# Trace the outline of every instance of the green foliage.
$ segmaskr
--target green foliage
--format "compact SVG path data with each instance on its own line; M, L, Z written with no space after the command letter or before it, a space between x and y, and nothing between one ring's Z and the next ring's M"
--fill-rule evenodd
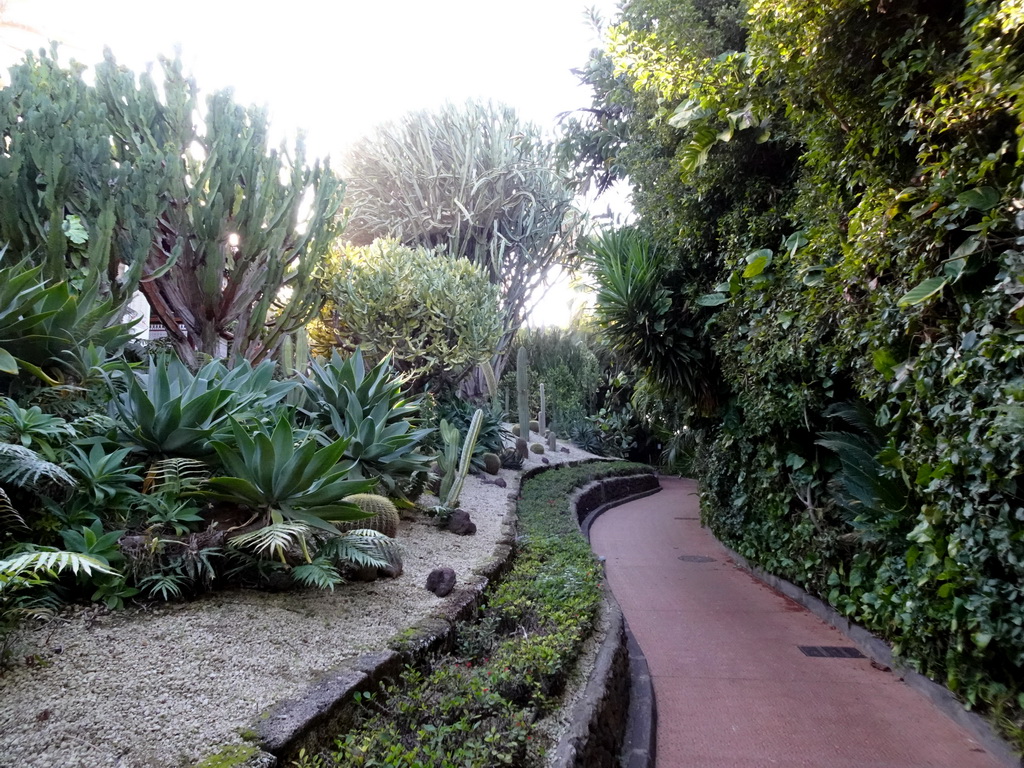
M128 382L127 391L116 395L112 402L112 410L119 418L118 429L132 445L154 456L200 456L212 453L210 439L226 430L228 421L232 417L237 420L263 413L286 395L295 383L272 381L274 366L268 361L253 367L244 362L229 371L220 361L211 361L194 373L178 359L161 356L150 361L148 372L135 374Z
M515 339L514 348L521 346L527 349L531 380L545 384L549 428L566 438L597 406L597 394L601 382L600 373L601 364L592 348L597 341L585 331L576 329L543 328L522 330ZM536 392L530 394L530 410L539 413L539 400Z
M81 65L61 67L55 53L39 52L11 69L8 85L0 90L0 132L6 137L4 159L0 166L0 195L5 203L0 219L0 240L40 267L42 280L51 288L63 282L70 283L83 317L91 310L87 296L110 303L105 314L116 320L139 283L158 219L167 209L167 199L158 195L175 152L170 147L155 151L134 151L112 138L108 109L96 89L85 82ZM127 267L119 275L118 265Z
M464 438L459 430L442 419L440 429L444 443L444 449L438 460L442 472L438 495L442 504L434 510L436 514L446 517L458 507L460 494L466 477L470 471L483 419L484 413L482 409L476 409ZM462 440L461 452L457 445Z
M412 478L428 471L430 458L420 453L419 448L433 430L427 428L415 429L412 422L420 408L420 401L408 398L402 391L403 378L395 374L387 357L367 371L361 351L357 348L350 358L343 358L334 350L329 362L311 361L309 378L303 378L306 400L305 412L328 438L347 441L343 457L350 462L353 477L378 478L391 495L401 496Z
M358 245L367 245L377 238L392 237L406 245L442 250L480 266L500 292L503 336L498 348L503 350L543 292L542 287L550 266L575 263L574 239L579 216L572 207L572 191L554 167L553 148L536 126L522 121L511 108L470 102L462 107L449 105L432 112L412 112L394 123L384 124L352 148L344 162L348 182L346 202L352 208L345 235Z
M635 286L610 271L602 287L616 302L627 286L643 310L619 327L621 345L643 350L667 300L693 338L667 339L650 371L701 349L718 364L702 371L718 395L717 409L681 415L698 437L694 467L701 484L704 517L721 538L763 567L813 590L854 620L885 636L903 658L960 694L967 705L987 709L1019 744L1024 646L1017 592L1022 558L1019 428L1024 328L1021 240L1021 93L1019 3L869 3L847 0L748 3L743 33L736 35L732 4L639 0L622 10L605 52L596 54L586 74L605 124L579 118L564 146L580 150L579 179L598 177L610 166L634 184L637 228L661 254L652 278ZM671 377L650 376L666 400L690 395Z
M319 267L340 225L336 216L344 187L327 164L317 160L308 166L302 137L293 146L271 147L266 110L236 105L229 91L213 93L202 107L195 82L183 75L180 61L162 60L160 82L148 75L138 79L109 55L96 68L97 91L110 116L110 133L131 157L170 154L158 193L176 202L165 210L146 262L142 287L155 316L166 326L171 343L183 360L194 365L202 354L217 355L222 342L227 344L227 363L258 362L274 355L285 337L317 315L323 296Z
M412 391L452 389L478 364L492 358L502 333L502 317L497 286L492 285L481 267L446 253L408 247L386 238L364 247L349 246L335 251L329 263L330 292L319 321L310 328L315 351L323 355L336 347L349 354L359 348L372 359L381 360L389 357L396 371L403 376Z
M633 363L660 385L687 399L694 408L706 412L713 409L716 399L712 378L715 361L695 333L694 328L698 321L698 313L677 299L665 284L666 263L649 240L634 229L623 228L618 230L603 230L587 239L587 262L598 283L595 310L596 319L614 349Z
M62 363L65 353L90 344L114 348L123 346L132 336L128 325L116 323L123 309L111 299L100 298L96 282L87 283L79 289L73 288L67 280L48 281L43 278L43 266L35 266L26 258L9 266L0 266L0 372L16 374L23 370L50 384L58 383L52 377L55 367ZM7 254L6 245L0 252L0 263Z
M264 524L291 522L318 528L332 535L336 532L330 522L357 520L369 516L353 504L344 500L349 495L372 491L374 480L348 480L349 466L338 465L349 441L343 439L335 441L318 450L314 438L296 435L287 417L282 415L272 429L259 428L252 435L236 422L231 423L233 440L231 444L216 440L210 443L228 474L210 478L204 482L202 493L207 498L237 503L249 508Z
M360 710L355 727L337 739L334 748L315 755L305 755L294 765L306 768L337 766L473 766L479 768L506 765L530 768L544 764L545 738L529 726L551 710L593 626L601 599L601 571L570 513L567 499L574 489L598 477L644 471L637 465L611 463L550 470L523 483L519 508L522 542L511 571L494 591L476 626L459 626L458 654L433 657L424 669L404 668L399 680L375 692L354 694Z

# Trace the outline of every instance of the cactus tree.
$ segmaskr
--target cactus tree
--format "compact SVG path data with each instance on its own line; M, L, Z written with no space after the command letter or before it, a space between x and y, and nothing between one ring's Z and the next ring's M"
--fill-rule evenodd
M171 342L186 361L194 360L197 352L217 355L223 342L230 362L246 359L258 361L277 351L285 336L309 321L319 310L323 297L317 268L337 230L336 217L344 187L326 163L307 166L301 136L292 151L270 149L266 111L235 105L228 90L209 96L205 110L199 110L196 83L182 74L180 62L164 60L161 89L146 75L136 88L134 74L118 66L108 52L105 63L97 67L97 89L110 113L112 131L118 143L132 147L139 156L170 154L176 159L168 165L161 194L169 201L150 246L142 287L155 317L166 325Z

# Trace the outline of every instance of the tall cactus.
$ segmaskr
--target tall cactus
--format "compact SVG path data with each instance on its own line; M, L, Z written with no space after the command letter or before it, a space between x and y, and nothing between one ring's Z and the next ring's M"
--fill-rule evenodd
M525 347L521 346L517 354L517 369L516 373L518 413L520 429L520 436L528 440L530 431L529 427L528 376L528 355Z
M539 383L539 398L540 400L538 422L539 426L539 434L543 436L547 431L546 410L545 387L545 383Z
M163 151L133 152L121 142L112 139L107 109L94 88L85 82L80 65L60 66L55 53L28 54L25 60L10 70L9 84L0 90L0 135L6 137L0 169L0 243L8 246L14 258L27 257L42 269L42 277L51 285L67 280L82 295L92 291L98 301L110 300L117 319L136 290L159 216L166 210L167 201L160 193L173 155Z
M450 509L456 509L465 479L469 472L476 442L479 435L484 415L482 409L477 409L472 419L463 445L460 463L453 481L443 504Z
M151 241L142 287L155 317L165 324L170 340L182 358L191 363L202 353L218 356L224 344L231 363L247 359L256 362L276 354L285 336L306 324L319 310L322 300L318 268L339 227L336 215L344 187L326 163L307 165L301 136L293 149L272 150L269 145L267 112L235 104L227 90L208 97L205 110L200 110L196 83L184 75L179 61L164 61L161 88L147 75L136 82L134 74L116 64L109 52L104 63L96 67L96 90L107 109L115 142L140 156L171 154L159 194L172 202L159 221L159 230ZM202 130L194 117L202 114Z

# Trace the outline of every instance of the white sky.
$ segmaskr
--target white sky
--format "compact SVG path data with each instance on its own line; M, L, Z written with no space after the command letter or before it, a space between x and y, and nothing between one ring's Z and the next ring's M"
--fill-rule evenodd
M553 126L557 113L589 104L588 93L579 87L570 69L584 64L597 36L583 18L585 7L595 6L611 17L615 0L334 0L236 1L228 0L6 0L6 20L36 28L40 36L7 29L0 31L0 64L5 70L28 47L37 48L50 38L62 41L63 59L73 58L89 66L101 59L103 44L110 46L119 62L139 71L180 44L184 63L204 92L233 86L237 101L269 106L275 129L289 133L305 128L311 152L335 155L376 124L412 110L475 98L488 98L515 106L524 118Z
M35 28L38 35L10 28L0 29L0 70L18 61L26 48L39 48L52 38L61 42L62 62L73 58L89 66L101 60L103 45L109 45L118 61L138 72L161 54L171 55L179 45L185 67L205 93L232 87L238 102L268 106L275 134L287 136L304 129L310 154L336 156L377 124L410 111L473 98L491 99L514 106L521 116L553 130L557 113L589 105L589 95L569 70L583 65L598 40L583 11L594 6L608 19L614 16L617 0L334 0L237 1L229 0L8 0L0 2L3 21ZM564 301L544 301L553 314L539 322L560 322Z

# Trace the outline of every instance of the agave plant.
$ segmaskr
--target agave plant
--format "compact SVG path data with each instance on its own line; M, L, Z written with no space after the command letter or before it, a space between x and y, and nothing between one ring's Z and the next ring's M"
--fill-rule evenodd
M124 308L110 299L101 299L95 282L88 283L80 290L76 290L66 281L48 284L41 277L42 267L33 267L27 258L8 267L0 267L0 371L14 375L24 370L51 384L58 383L45 371L59 363L67 350L90 344L114 349L124 346L133 336L131 325L117 322ZM0 261L7 251L5 246L0 252Z
M242 420L248 415L261 414L285 397L294 383L272 381L274 364L268 361L254 367L244 363L230 370L215 360L194 373L177 359L162 357L151 362L147 373L138 375L129 381L127 391L114 398L113 407L120 420L119 429L132 445L152 455L201 456L212 453L211 439L226 430L228 419Z
M259 427L252 436L237 421L231 421L233 444L214 439L211 444L228 474L207 479L200 493L208 498L237 503L252 510L254 519L266 525L288 521L302 523L335 535L338 530L329 524L334 521L352 521L371 516L353 504L342 500L347 496L371 491L375 485L374 480L348 479L351 464L338 465L349 442L345 438L318 449L315 439L307 434L297 438L288 418L282 415L270 433Z
M342 456L352 463L353 477L379 477L390 493L397 493L399 480L427 470L432 459L416 451L432 430L427 428L414 429L409 419L419 411L419 402L406 399L401 390L402 378L394 375L387 358L367 372L361 352L357 349L350 359L345 360L335 351L329 363L312 362L311 377L303 380L307 398L307 415L312 417L327 439L344 439L348 444Z
M361 350L357 348L350 358L345 359L335 349L329 362L312 361L309 366L311 376L302 378L307 400L307 413L316 418L330 405L337 413L346 415L359 412L363 416L370 415L381 403L387 403L388 423L413 417L419 411L419 402L407 399L402 392L403 379L395 375L388 357L367 371Z

